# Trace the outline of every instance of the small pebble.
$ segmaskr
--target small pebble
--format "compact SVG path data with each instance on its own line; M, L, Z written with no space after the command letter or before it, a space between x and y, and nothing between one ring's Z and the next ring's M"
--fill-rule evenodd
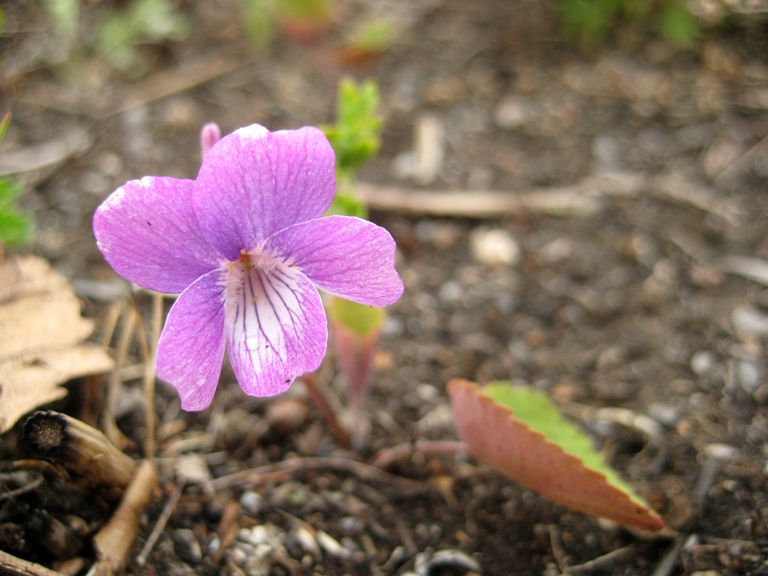
M707 455L721 461L729 461L734 459L738 456L738 451L735 447L721 443L714 443L706 445L704 451Z
M288 397L271 402L268 406L266 413L266 419L269 424L272 431L279 435L286 435L297 430L303 426L307 420L310 410L306 401L302 398Z
M351 551L347 549L331 536L323 531L318 531L316 534L316 539L321 548L326 552L332 556L345 559L351 557L352 553Z
M178 478L184 480L190 484L205 484L209 482L211 478L210 470L203 456L199 454L187 454L178 457L174 466L174 470Z
M768 334L768 315L753 307L749 306L739 306L732 311L731 320L737 331L756 336L762 336Z
M189 529L175 529L172 534L172 539L176 545L182 547L185 551L193 560L198 561L202 560L202 549L193 531Z
M500 128L507 129L513 129L522 126L534 116L534 112L530 103L527 98L514 95L503 99L495 111L495 122Z
M663 425L670 428L675 426L680 419L681 415L679 410L675 407L671 405L662 403L652 403L648 408L649 415Z
M697 351L691 356L690 366L691 370L697 375L702 376L712 371L715 367L717 363L715 355L710 351Z
M263 497L256 492L249 490L242 494L239 501L243 509L251 515L255 515L259 513L262 507Z
M462 285L456 281L448 281L439 288L438 295L438 299L443 302L448 303L456 303L460 301L464 293Z
M733 360L732 367L732 372L737 382L742 389L749 394L753 394L762 383L763 375L762 370L758 363L750 359Z
M519 243L504 229L493 229L477 228L471 232L469 240L471 250L474 257L480 263L491 266L511 266L519 262L521 255L521 249Z

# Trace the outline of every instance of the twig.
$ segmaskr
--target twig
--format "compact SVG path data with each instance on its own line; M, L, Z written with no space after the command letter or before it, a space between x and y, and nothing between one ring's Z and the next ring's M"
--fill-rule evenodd
M622 561L636 554L637 550L635 545L629 545L610 552L599 557L579 565L572 566L568 568L568 573L580 573L603 572L611 571L618 561Z
M361 183L356 187L364 201L371 209L432 216L476 218L481 219L533 213L540 213L573 216L586 216L598 212L602 207L602 202L598 195L583 184L567 187L518 192L512 191L460 191L444 192L415 190ZM587 179L591 183L595 179Z
M467 190L446 192L417 190L363 183L357 185L358 192L370 209L418 215L485 219L526 214L549 214L561 216L589 216L603 210L605 198L616 196L634 196L646 190L658 196L697 208L720 217L732 225L739 225L743 215L739 206L732 201L724 198L711 189L697 184L680 172L676 171L656 176L641 173L625 173L612 176L589 176L570 186L507 191Z
M351 442L348 434L339 421L327 400L317 379L314 374L309 373L302 376L302 379L312 400L316 405L320 412L323 418L329 426L332 434L341 447L346 450L351 449Z
M287 472L292 474L296 472L311 470L333 470L352 474L364 480L376 480L395 486L404 493L411 494L423 493L431 489L426 484L396 476L373 466L354 460L344 458L322 457L315 457L311 458L294 458L273 464L241 471L215 479L210 483L217 490L234 486L243 483L251 485L263 484L265 479L274 474Z
M561 574L568 574L566 554L561 541L559 528L555 525L548 525L548 532L549 532L551 548Z
M675 170L654 178L653 184L649 189L658 196L671 199L680 203L692 206L721 218L732 226L740 226L743 214L741 210L735 202L724 197L713 189L697 184L679 170Z
M17 174L31 172L61 163L71 157L83 153L93 144L93 138L86 130L79 128L70 130L62 136L17 150L4 151L0 164L0 175Z
M729 179L732 174L744 171L757 155L762 152L762 150L768 143L768 136L766 136L744 153L737 159L715 176L714 181L716 183L720 183Z
M113 102L111 106L100 108L96 115L100 118L107 118L131 109L137 108L187 90L231 72L248 64L248 60L241 58L232 58L231 54L219 52L212 54L173 70L164 70L151 76L137 85L124 96L120 92L121 102Z
M177 486L176 486L157 521L146 541L142 549L136 558L136 563L140 566L145 566L148 557L174 511L179 501L183 490L184 480Z
M43 566L17 558L1 550L0 551L0 573L7 574L14 576L61 576L61 573L49 569Z
M128 355L128 351L134 332L137 316L135 309L130 307L125 310L123 323L115 356L115 365L113 370L108 379L107 400L103 420L104 432L113 444L118 444L121 439L121 435L117 427L114 416L117 403L118 390L121 383L120 372L126 361Z
M466 445L460 441L432 441L420 440L414 443L409 442L382 449L375 455L370 463L372 466L383 469L388 469L396 465L401 463L416 453L422 453L428 456L451 455L466 453Z
M146 432L144 448L145 457L153 458L156 452L155 431L156 427L155 414L155 404L154 400L155 390L156 365L157 349L160 332L162 328L163 295L157 292L152 292L152 345L148 344L147 331L134 300L135 313L140 322L139 341L144 361L143 370L143 384L145 400L145 418Z
M99 560L99 565L115 574L122 573L130 557L130 552L138 530L140 516L152 499L157 486L158 472L153 460L144 460L138 468L119 506L108 522L94 537L94 544Z
M651 576L668 576L672 573L684 544L687 537L684 535L680 535L675 541L671 547L656 567Z
M225 506L222 516L216 530L219 540L219 547L212 556L212 562L215 566L219 563L225 552L232 544L235 541L239 527L238 522L238 518L241 508L240 503L236 500L230 500Z
M135 469L135 464L131 458L119 450L99 431L78 420L63 414L50 411L35 413L26 421L23 428L22 439L32 452L38 455L60 463L68 469L84 477L94 487L123 488L128 485Z
M12 499L20 495L33 491L41 485L45 481L41 476L25 485L13 490L0 494L0 501L7 499Z

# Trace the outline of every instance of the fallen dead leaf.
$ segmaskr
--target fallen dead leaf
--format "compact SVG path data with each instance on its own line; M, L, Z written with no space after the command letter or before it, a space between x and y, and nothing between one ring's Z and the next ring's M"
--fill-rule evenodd
M42 259L34 256L0 261L0 381L0 433L7 431L26 413L42 405L64 397L67 391L59 385L71 378L108 371L113 367L113 362L104 349L96 345L82 342L93 332L93 322L80 316L80 304L67 280Z

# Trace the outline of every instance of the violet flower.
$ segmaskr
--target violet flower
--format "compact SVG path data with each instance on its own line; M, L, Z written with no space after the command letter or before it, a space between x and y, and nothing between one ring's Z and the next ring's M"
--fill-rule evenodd
M318 289L364 304L383 307L399 300L404 286L394 267L395 242L386 230L362 219L340 216L322 217L332 202L335 186L333 150L321 130L310 128L272 133L254 124L224 137L207 152L196 181L153 176L129 182L111 194L95 212L94 229L100 251L119 274L145 288L164 293L182 293L171 309L158 344L157 375L179 391L183 410L202 410L210 405L218 382L226 347L234 373L244 392L256 396L270 396L285 391L298 375L318 369L327 347L327 322Z

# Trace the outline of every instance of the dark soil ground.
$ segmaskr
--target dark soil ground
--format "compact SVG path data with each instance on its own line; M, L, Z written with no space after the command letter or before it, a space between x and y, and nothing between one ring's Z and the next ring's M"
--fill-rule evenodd
M281 35L267 48L257 48L240 28L237 2L184 2L195 27L187 41L140 45L149 73L131 82L89 54L69 68L38 4L5 2L0 104L15 114L0 155L25 151L23 206L34 215L38 234L25 251L45 256L72 281L101 330L109 304L126 290L97 251L89 224L93 210L108 193L129 179L149 174L194 177L199 164L198 135L202 123L216 120L225 132L255 122L277 129L333 122L336 83L344 73L380 82L384 123L382 152L360 172L361 182L434 192L498 190L513 196L543 194L551 203L485 219L440 216L395 205L373 211L373 219L390 230L399 244L399 267L407 292L391 310L373 378L371 447L362 462L380 450L421 439L455 440L445 385L453 377L480 382L506 378L546 391L592 435L606 457L662 515L671 531L659 537L635 533L548 502L466 456L413 454L388 471L370 475L338 463L346 459L316 407L303 414L307 390L298 382L284 400L245 398L227 368L210 411L181 414L174 391L160 383L157 398L162 495L146 510L135 545L136 557L173 494L181 496L145 563L131 561L130 574L464 574L468 570L484 574L734 575L768 573L768 387L765 345L768 334L768 194L768 29L758 16L715 31L693 51L681 52L638 32L621 35L588 57L561 43L549 3L446 0L338 3L339 24L315 44L303 45ZM96 526L109 515L65 482L54 489L67 497L45 501L46 486L0 504L0 548L44 565L85 573L93 560L87 545L77 556L84 561L64 566L27 533L24 542L8 537L38 507L69 523L76 516ZM338 62L344 32L374 8L388 12L399 28L398 40L380 56L347 69ZM125 382L117 420L135 458L145 433L139 380ZM215 479L248 468L318 456L334 458L271 476L227 482ZM0 453L4 471L25 454L17 445L18 427L1 438ZM343 397L343 385L330 359L316 377L334 396ZM83 28L90 30L108 2L89 2L82 5ZM36 145L59 140L70 142L69 152L48 159ZM0 475L0 485L8 491L35 479L29 476ZM78 417L76 382L69 402L55 406ZM275 406L286 407L294 422L264 416Z

